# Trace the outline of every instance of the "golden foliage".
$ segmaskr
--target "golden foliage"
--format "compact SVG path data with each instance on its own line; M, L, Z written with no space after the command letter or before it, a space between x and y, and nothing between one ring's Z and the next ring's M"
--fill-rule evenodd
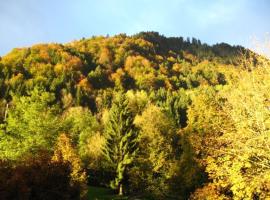
M115 73L113 73L111 74L111 78L115 83L117 85L121 85L121 80L125 73L122 68L118 68Z
M79 184L82 188L82 195L86 195L85 194L87 187L87 178L86 173L83 169L82 167L82 163L74 148L72 147L71 142L69 138L66 134L60 134L57 140L56 146L55 146L54 150L54 154L52 158L52 162L66 162L70 164L71 166L71 179L72 183L70 184Z
M10 85L14 87L18 86L17 85L17 84L22 83L23 79L24 79L24 75L22 73L18 73L18 74L10 78L8 82L9 84Z
M230 199L220 193L219 188L216 184L212 183L209 183L211 184L208 184L203 187L198 189L190 196L190 200L228 200Z
M80 80L78 84L78 88L79 87L84 90L84 91L89 92L93 89L92 85L90 84L87 78L84 78Z
M57 63L54 67L54 72L58 75L62 74L63 72L64 74L64 68L65 68L63 64L59 63Z
M85 149L87 153L86 153L90 160L89 162L89 166L91 169L96 168L98 169L100 166L100 162L102 161L103 153L102 149L104 146L106 140L105 140L104 136L103 136L98 132L97 132L87 140L87 145L86 149Z
M204 163L209 176L218 187L231 191L233 195L233 199L255 199L253 198L265 199L269 198L270 168L270 159L269 155L270 149L270 139L269 135L270 125L269 93L270 89L270 73L269 66L264 66L248 71L244 70L238 74L239 78L235 82L219 91L200 94L195 100L189 110L189 124L194 128L192 131L198 134L191 134L190 138L193 145L198 154L203 155Z
M135 76L140 76L141 73L146 72L150 70L152 66L151 62L147 59L141 56L128 56L125 62L125 70L132 76L137 77Z
M172 126L171 121L166 117L164 113L162 113L161 109L154 105L149 105L144 111L141 116L137 116L134 122L136 126L140 127L141 131L139 136L141 149L146 152L147 156L145 161L152 164L153 171L158 172L161 168L168 167L169 163L167 161L172 151L172 147L170 145L170 139L169 139L171 135L173 130L171 130Z
M104 65L111 63L113 58L112 55L111 51L106 47L102 47L100 51L99 60L97 61L101 64L105 64Z

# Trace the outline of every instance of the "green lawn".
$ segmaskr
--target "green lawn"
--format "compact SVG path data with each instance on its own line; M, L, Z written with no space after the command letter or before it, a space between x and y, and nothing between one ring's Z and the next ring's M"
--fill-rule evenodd
M114 194L112 190L107 188L101 187L97 187L89 186L88 195L88 199L91 200L126 200L129 198L122 196L124 197L119 197L119 196Z

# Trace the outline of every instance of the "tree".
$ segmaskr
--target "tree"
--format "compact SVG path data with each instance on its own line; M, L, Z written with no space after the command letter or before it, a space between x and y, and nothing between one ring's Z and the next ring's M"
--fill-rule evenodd
M107 70L102 69L102 68L99 64L94 71L93 69L88 75L88 79L90 83L93 87L93 88L98 89L105 88L111 86L111 83L109 79L108 80L108 75L106 71Z
M268 199L270 192L270 160L269 153L270 149L269 144L270 140L269 133L270 126L269 95L270 86L269 77L270 73L269 68L269 64L265 66L258 66L256 69L239 71L239 77L221 90L219 91L208 90L208 95L200 93L200 97L195 99L192 106L189 111L189 125L194 127L189 131L193 132L190 136L193 146L205 165L209 178L212 182L200 189L202 191L207 191L207 188L215 188L215 192L230 198L237 199Z
M81 138L82 136L85 143L86 138L92 136L98 129L98 124L95 117L92 114L90 110L86 107L76 106L78 107L71 107L66 110L63 114L63 121L65 125L65 129L67 133L68 132L71 137L72 142L75 144L79 144L81 142Z
M223 188L229 188L233 195L234 199L266 199L270 198L270 158L269 154L270 148L269 144L270 140L269 134L270 126L269 94L270 86L269 78L270 76L269 65L263 67L261 66L251 71L244 71L240 73L239 80L229 87L228 90L223 91L220 95L227 100L223 108L226 115L230 122L226 124L223 130L223 134L216 138L216 144L222 144L221 149L216 146L211 146L211 150L207 162L206 170L211 178Z
M16 97L18 96L13 96L12 104L8 112L6 120L4 124L2 124L0 131L0 157L3 159L8 159L15 160L17 159L26 153L30 153L35 154L38 150L43 149L52 150L55 140L58 134L61 127L58 110L56 106L50 106L54 100L54 95L45 91L41 89L35 88L28 96Z
M139 135L139 149L135 160L134 161L134 165L129 173L132 190L138 190L144 193L152 194L150 196L161 197L167 195L168 189L167 181L173 176L174 170L173 163L174 165L173 141L174 140L173 135L175 131L174 123L162 112L161 108L151 104L141 113L143 114L136 116L135 121L136 126L138 126L140 130Z
M133 123L134 119L134 115L133 114L128 106L128 102L125 95L123 93L119 93L118 99L114 102L111 109L110 109L108 121L105 125L105 135L106 141L104 147L104 153L107 159L112 165L116 175L115 179L111 183L111 187L119 190L119 195L123 195L123 184L127 167L131 164L135 156L137 149L137 132L135 127Z
M18 162L14 165L7 161L0 160L0 196L2 200L28 199L43 200L47 199L62 200L76 200L80 199L80 187L77 185L70 185L71 176L70 175L71 171L69 163L57 162L51 162L51 157L50 152L42 151L37 153L34 157L31 155L24 155L24 158Z
M63 115L65 127L65 131L69 133L70 138L73 144L75 144L78 150L80 157L84 162L86 165L90 164L92 165L94 163L90 163L91 157L89 151L91 151L91 144L88 142L92 139L90 138L98 137L99 133L99 125L96 119L88 108L78 107L72 107L68 109L67 109Z
M72 146L70 139L68 138L66 134L60 134L57 140L56 146L55 147L54 154L52 158L52 162L59 162L68 163L71 167L71 174L70 172L71 179L71 183L70 183L72 186L77 185L79 185L81 190L80 193L81 193L81 197L85 197L87 190L87 178L86 173L83 169L82 167L82 163L79 157L76 152Z

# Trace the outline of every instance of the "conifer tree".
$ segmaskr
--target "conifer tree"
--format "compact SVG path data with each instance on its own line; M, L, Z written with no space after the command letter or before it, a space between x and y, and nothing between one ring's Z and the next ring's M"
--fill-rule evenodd
M137 132L133 123L134 119L134 115L133 114L128 106L128 102L124 94L120 93L119 98L114 102L110 111L108 120L105 126L105 132L106 142L103 150L105 155L107 159L112 165L116 173L116 177L111 183L111 187L119 190L119 195L123 195L123 183L126 169L129 164L131 164L135 156L137 149Z

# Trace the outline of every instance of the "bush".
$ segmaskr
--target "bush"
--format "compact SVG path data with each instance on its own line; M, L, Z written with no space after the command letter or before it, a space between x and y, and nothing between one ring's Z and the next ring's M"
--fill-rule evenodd
M51 157L43 153L36 157L30 157L26 159L22 162L16 164L15 166L10 163L6 161L0 161L0 199L4 200L6 199L10 200L25 199L46 200L53 199L57 200L80 199L80 189L79 185L70 185L70 178L71 170L69 165L64 163L58 162L51 162Z

